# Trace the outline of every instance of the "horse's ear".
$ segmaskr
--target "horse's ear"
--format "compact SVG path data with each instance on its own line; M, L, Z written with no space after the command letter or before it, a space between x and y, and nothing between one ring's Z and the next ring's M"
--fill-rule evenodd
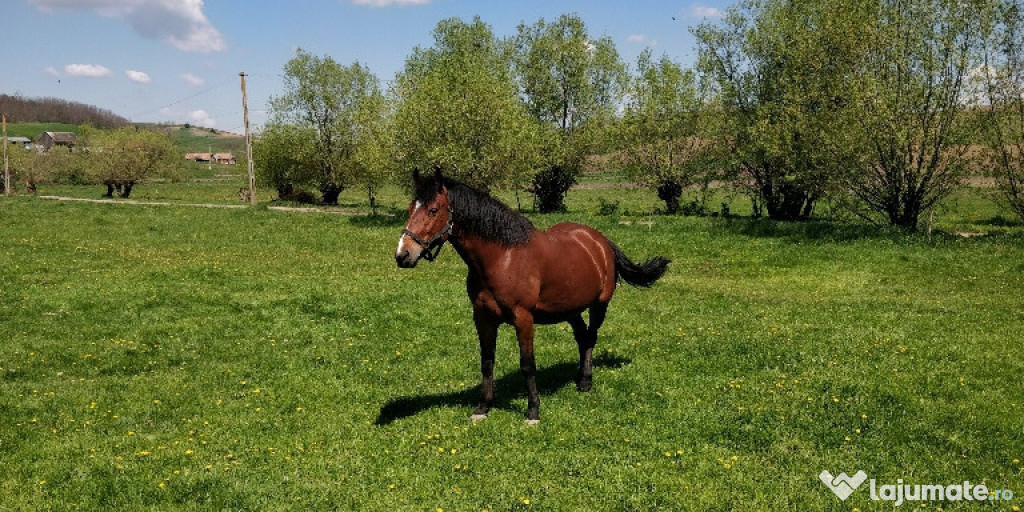
M437 188L438 193L442 193L444 189L443 180L443 174L441 166L435 166L435 170L434 177Z

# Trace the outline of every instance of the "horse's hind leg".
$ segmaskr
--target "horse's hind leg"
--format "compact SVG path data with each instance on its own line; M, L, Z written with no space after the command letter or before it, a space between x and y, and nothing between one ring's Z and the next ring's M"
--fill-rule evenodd
M578 345L580 360L579 370L576 382L578 391L587 393L592 387L592 362L593 350L596 344L598 330L604 321L608 307L607 303L598 303L590 308L590 324L588 328L581 315L570 320L574 335Z

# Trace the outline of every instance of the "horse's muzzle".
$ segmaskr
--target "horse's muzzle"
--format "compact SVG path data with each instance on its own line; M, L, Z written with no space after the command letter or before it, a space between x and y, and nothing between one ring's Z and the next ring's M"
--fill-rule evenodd
M411 268L415 267L419 260L419 255L412 255L409 250L403 250L396 253L395 257L397 265L401 268Z

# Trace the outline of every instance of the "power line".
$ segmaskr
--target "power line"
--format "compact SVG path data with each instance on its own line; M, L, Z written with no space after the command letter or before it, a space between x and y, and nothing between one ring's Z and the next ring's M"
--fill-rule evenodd
M217 83L190 95L157 108L144 112L132 115L132 119L158 112L164 109L169 108L210 92L216 89L226 85L234 81L234 77L229 77L220 82Z

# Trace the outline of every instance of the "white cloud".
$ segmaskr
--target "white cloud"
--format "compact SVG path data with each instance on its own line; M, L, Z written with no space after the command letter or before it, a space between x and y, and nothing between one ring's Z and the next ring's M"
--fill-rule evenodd
M144 37L154 39L161 39L183 51L205 53L226 50L226 44L222 35L209 21L203 12L204 0L28 0L45 12L53 12L57 9L77 11L90 11L101 16L123 20L133 27L135 31Z
M402 6L405 5L422 5L429 4L431 0L352 0L353 5L363 5L377 8L378 7Z
M216 120L211 118L205 110L200 109L192 111L188 115L188 119L194 124L208 128L216 126Z
M641 34L632 34L627 37L627 43L643 43L647 41L647 37Z
M67 64L64 69L65 73L71 76L97 78L111 75L111 71L107 68L101 65L85 64Z
M190 73L185 73L180 76L188 85L194 87L198 87L204 85L206 81L204 78L196 76Z
M691 6L688 12L689 17L694 18L706 19L713 18L721 18L724 14L723 10L715 7L698 5L691 5Z
M53 77L59 78L61 75L59 71L55 68L52 66L47 66L44 70L45 73Z
M138 83L145 84L151 82L151 78L147 73L140 71L130 70L126 70L125 73L131 81Z

